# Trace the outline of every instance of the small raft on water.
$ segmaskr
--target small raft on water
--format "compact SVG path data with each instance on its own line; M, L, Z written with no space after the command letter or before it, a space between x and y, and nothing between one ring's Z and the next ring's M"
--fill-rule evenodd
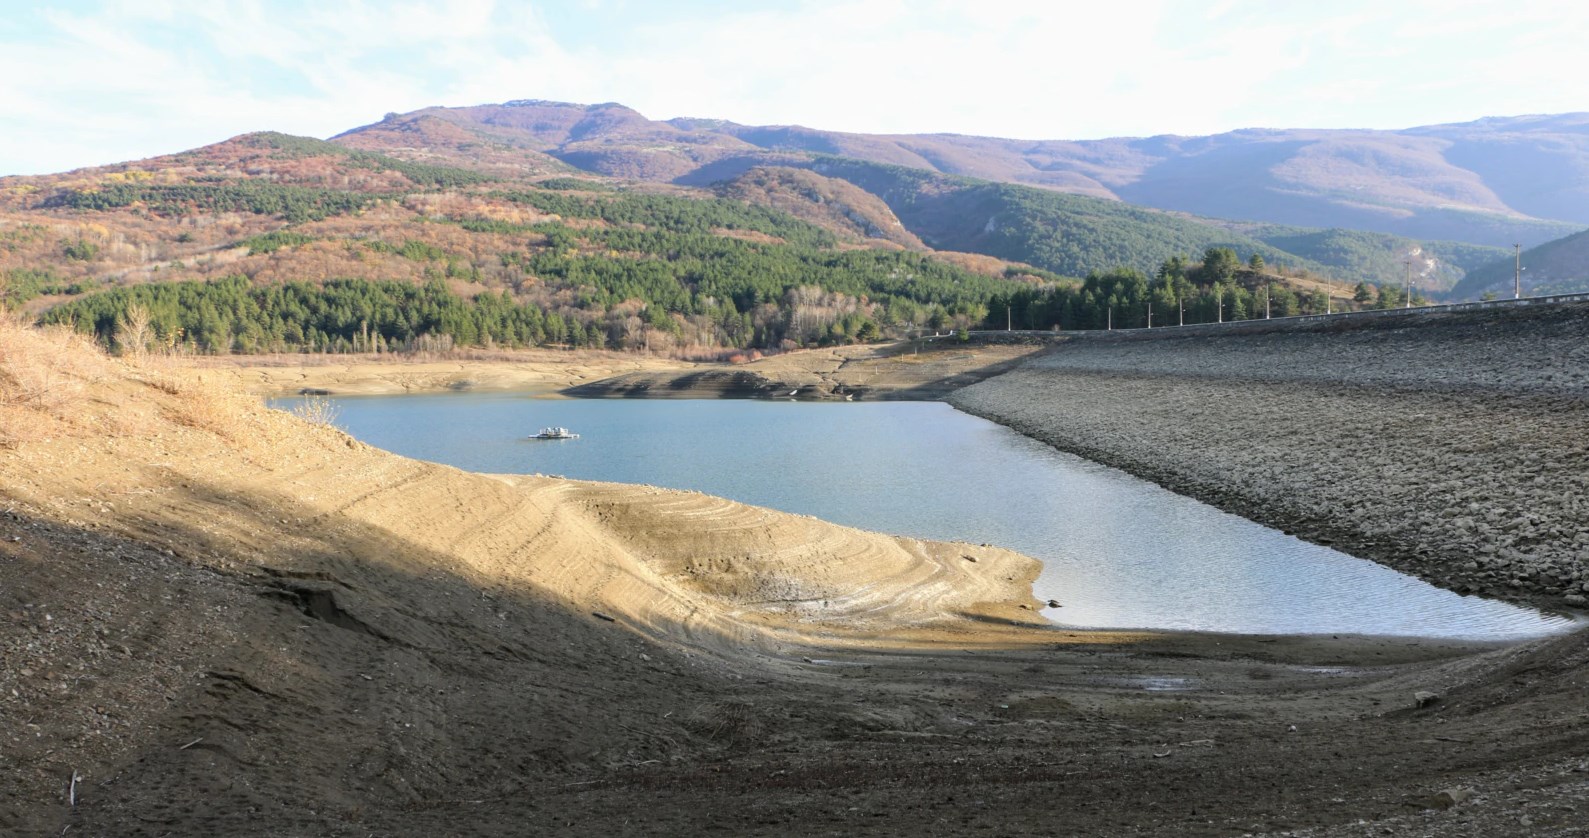
M566 427L549 427L541 429L538 433L531 436L532 439L579 439L579 434L571 432Z

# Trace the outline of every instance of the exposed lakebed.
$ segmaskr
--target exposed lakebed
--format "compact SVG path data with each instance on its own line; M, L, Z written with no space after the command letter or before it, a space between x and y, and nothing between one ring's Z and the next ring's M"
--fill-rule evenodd
M1440 589L1382 566L1289 536L1119 472L1061 452L998 425L934 402L804 403L732 400L566 400L497 393L338 398L339 424L365 442L401 454L486 473L538 473L693 490L872 530L925 538L995 544L1027 553L1045 564L1034 595L1063 604L1043 613L1058 624L1082 627L1159 628L1254 633L1349 633L1500 639L1543 635L1575 625L1570 619ZM578 440L538 441L526 438L543 426L566 426L582 435Z

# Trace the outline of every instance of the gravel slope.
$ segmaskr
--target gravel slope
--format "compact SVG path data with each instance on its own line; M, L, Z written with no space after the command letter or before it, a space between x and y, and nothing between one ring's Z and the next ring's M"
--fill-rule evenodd
M1589 306L1577 304L1534 309L1474 312L1261 330L1243 334L1181 337L1170 331L1075 338L1015 371L954 393L951 403L1059 447L1123 469L1238 514L1403 570L1448 588L1555 607L1580 608L1589 594Z

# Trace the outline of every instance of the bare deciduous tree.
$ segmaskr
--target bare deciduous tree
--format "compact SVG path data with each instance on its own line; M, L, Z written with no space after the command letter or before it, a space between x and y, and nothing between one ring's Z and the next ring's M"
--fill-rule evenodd
M139 359L147 352L151 336L150 315L146 307L140 304L134 303L128 306L124 314L118 321L115 337L116 343L123 355Z

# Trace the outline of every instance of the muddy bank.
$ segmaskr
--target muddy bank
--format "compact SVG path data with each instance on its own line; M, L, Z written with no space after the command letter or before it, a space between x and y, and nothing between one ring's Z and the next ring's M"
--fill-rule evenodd
M574 386L562 390L563 395L581 398L680 398L701 399L724 398L835 398L834 392L810 388L792 387L784 382L774 381L753 371L715 369L699 371L633 372Z
M206 357L167 361L171 368L261 395L387 395L404 393L515 390L591 398L794 398L804 400L882 399L940 399L952 391L1007 370L1045 344L1039 339L1020 339L998 345L964 345L947 339L793 351L741 364L688 362L624 352L531 350L452 360L415 359L398 356L306 356L302 355Z
M652 370L631 372L565 389L564 395L592 398L787 398L803 400L937 400L960 388L1014 368L1021 360L1036 352L1044 344L1034 339L999 345L968 345L949 340L940 340L796 351L740 365L702 365L686 370Z
M1589 593L1589 347L1589 306L1579 304L1541 309L1432 316L1415 325L1387 321L1214 336L1134 335L1071 340L1019 369L951 395L953 404L1075 453L1140 475L1243 516L1381 562L1450 589L1554 607L1582 608Z
M308 394L331 395L385 395L427 392L508 390L552 393L570 387L634 372L687 371L695 364L622 352L527 350L488 357L433 360L386 355L344 356L308 356L304 355L200 357L170 362L174 368L194 371L197 375L265 396Z

